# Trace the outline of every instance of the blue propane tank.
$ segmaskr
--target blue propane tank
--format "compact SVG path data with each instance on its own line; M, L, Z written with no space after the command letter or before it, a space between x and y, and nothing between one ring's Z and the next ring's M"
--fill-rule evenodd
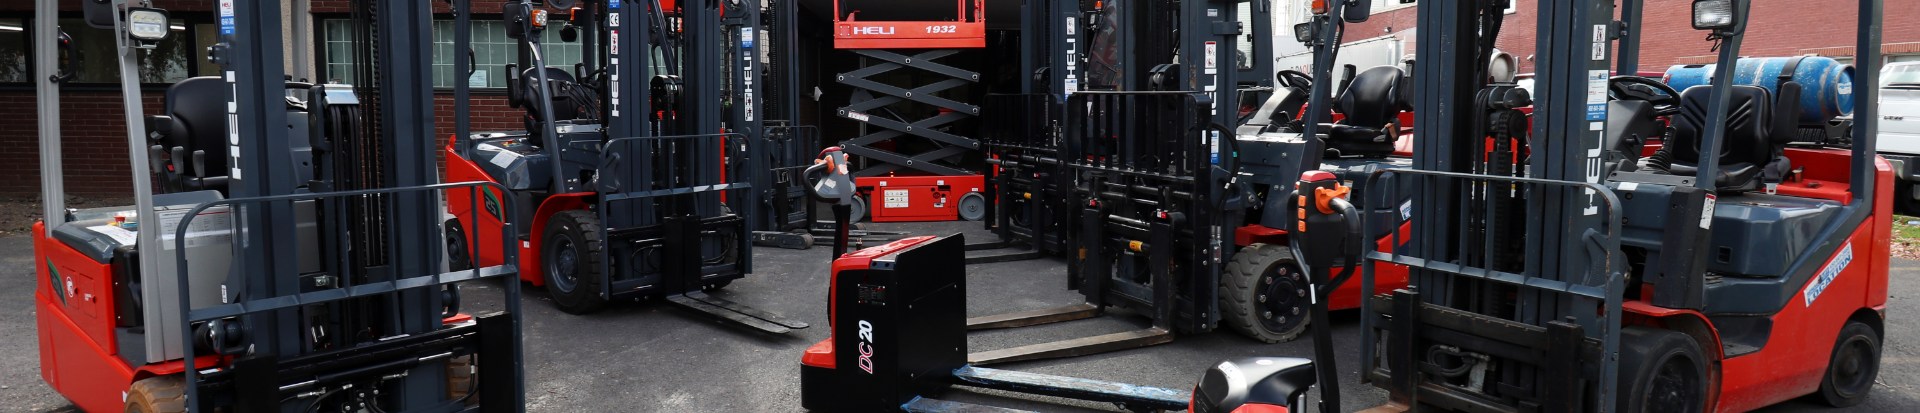
M1828 57L1798 57L1744 58L1737 60L1733 84L1761 86L1777 94L1778 77L1790 61L1800 59L1791 79L1803 87L1801 102L1803 112L1800 123L1804 125L1823 125L1840 116L1851 115L1853 108L1852 87L1854 68ZM1692 86L1709 85L1716 65L1676 65L1669 68L1662 80L1676 90L1683 91Z

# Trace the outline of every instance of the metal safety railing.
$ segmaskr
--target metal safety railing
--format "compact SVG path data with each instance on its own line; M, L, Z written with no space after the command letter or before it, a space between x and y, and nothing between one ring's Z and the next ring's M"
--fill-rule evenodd
M599 182L604 201L612 201L751 189L751 184L745 180L749 173L749 164L737 160L746 159L747 145L752 145L746 135L737 133L612 138L602 144ZM699 159L700 154L711 154L712 159ZM699 150L708 145L719 150Z
M1605 186L1594 183L1406 169L1383 169L1369 175L1366 185L1385 199L1405 199L1402 189L1411 189L1414 201L1402 206L1401 216L1436 217L1462 226L1446 231L1407 234L1397 220L1385 224L1366 213L1364 234L1389 233L1392 251L1378 251L1373 243L1366 243L1361 288L1371 292L1378 262L1407 266L1415 278L1428 277L1427 286L1460 288L1460 281L1479 286L1495 285L1511 289L1511 296L1503 294L1495 300L1509 300L1520 309L1490 315L1460 303L1436 304L1427 295L1453 295L1443 291L1421 291L1423 282L1414 279L1413 288L1427 304L1482 318L1499 318L1479 326L1509 325L1550 336L1554 323L1571 322L1589 342L1597 342L1601 360L1588 360L1597 365L1596 401L1610 407L1615 395L1623 297L1626 281L1626 258L1621 250L1622 216L1620 200ZM1523 216L1496 216L1496 211L1513 211L1484 205L1491 202L1519 202L1518 211L1543 211L1548 201L1574 197L1592 200L1595 210L1560 217L1561 222L1545 222L1541 217L1554 215L1528 213ZM1421 377L1417 353L1390 350L1363 357L1363 378L1384 379L1382 363L1413 371L1394 373L1393 377ZM1563 256L1561 265L1547 265L1540 256L1510 255L1510 243L1540 243L1539 236L1569 240L1562 245L1568 250L1578 249L1584 261L1566 260L1567 251L1539 251L1543 255ZM1459 340L1461 336L1414 338L1405 335L1418 334L1394 325L1370 325L1362 329L1362 343L1376 343L1379 329L1396 335L1388 338L1403 343ZM1484 226L1468 228L1466 222L1503 222L1526 224L1521 238L1486 235ZM1576 376L1594 365L1550 366L1571 361L1548 358L1527 363ZM1363 321L1370 324L1380 320L1374 305L1361 305ZM1433 389L1399 382L1402 391L1429 391ZM1423 303L1395 303L1394 311L1419 308ZM1376 185L1384 180L1412 180L1411 185ZM1441 329L1466 328L1463 324L1440 322ZM1410 209L1434 208L1434 213L1419 216ZM1432 244L1400 248L1410 242ZM1396 317L1390 323L1414 323ZM1416 222L1415 231L1427 226ZM1495 358L1512 356L1492 353Z
M415 266L426 265L423 273L407 274L391 271L374 281L356 282L356 275L369 275L371 269L348 266L337 267L340 274L328 274L338 283L330 288L262 297L248 296L253 278L240 276L238 285L223 285L222 291L240 291L231 298L222 297L221 304L193 307L189 281L191 262L187 249L194 238L210 234L192 232L193 222L209 209L226 206L234 218L243 218L255 207L272 203L287 204L304 201L325 202L369 199L392 203L397 196L431 197L444 191L466 189L470 202L477 205L479 189L508 194L507 187L491 182L465 182L417 186L225 199L195 205L183 215L173 231L173 249L179 253L175 263L178 272L176 278L181 322L186 382L196 383L205 366L199 366L193 330L198 324L267 312L380 296L395 297L404 292L426 290L451 284L489 278L516 280L518 246L508 237L503 237L498 246L504 259L500 265L446 271L429 264L440 262L442 252L437 248L404 247L423 254L408 260ZM515 326L520 324L520 290L518 281L505 282L504 304ZM333 251L334 259L349 260L350 236L321 237L321 242L334 245L315 245ZM263 232L231 227L228 232L237 244ZM386 242L386 256L401 260L402 242ZM516 224L510 219L502 219L499 230L501 234L514 234ZM477 226L480 222L480 208L474 208L465 219ZM506 210L515 210L513 197L502 197ZM197 400L197 386L189 386L189 400ZM393 307L394 321L402 318L402 308ZM432 226L435 222L402 224ZM434 314L436 321L445 314ZM468 248L480 248L470 243Z

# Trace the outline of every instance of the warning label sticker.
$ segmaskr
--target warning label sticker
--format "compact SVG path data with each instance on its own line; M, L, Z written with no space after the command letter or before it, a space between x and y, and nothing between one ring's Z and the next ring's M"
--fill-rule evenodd
M231 243L232 227L227 207L223 206L216 206L200 212L187 225L186 247L192 248L204 245ZM163 249L172 250L175 246L175 233L189 210L190 206L156 208L156 212L161 224L158 228L162 229L159 240Z
M905 208L909 207L909 200L908 190L899 189L887 190L883 191L883 208Z

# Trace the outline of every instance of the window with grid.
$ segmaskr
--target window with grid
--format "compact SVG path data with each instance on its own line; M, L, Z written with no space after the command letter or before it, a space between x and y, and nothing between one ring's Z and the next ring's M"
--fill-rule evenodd
M172 25L169 34L152 49L140 51L135 62L140 71L139 80L144 83L173 83L199 73L214 73L207 65L193 63L205 61L205 46L213 44L204 34L209 32L205 24L192 24L176 20ZM84 22L76 18L59 19L59 26L75 41L72 55L61 54L64 59L77 59L76 77L69 83L119 83L117 45L111 32L89 28ZM31 42L32 18L0 18L0 83L26 83L31 79L33 42Z
M467 59L467 52L454 50L454 22L450 20L434 21L433 32L434 39L432 66L434 88L452 88L459 82L466 82L472 88L505 88L506 82L505 65L517 62L518 42L506 35L505 23L498 21L471 21L473 72L471 77L454 74L455 59ZM325 79L330 82L353 84L356 63L354 25L349 19L328 19L322 23ZM548 66L570 68L583 59L580 44L557 41L557 35L543 46Z

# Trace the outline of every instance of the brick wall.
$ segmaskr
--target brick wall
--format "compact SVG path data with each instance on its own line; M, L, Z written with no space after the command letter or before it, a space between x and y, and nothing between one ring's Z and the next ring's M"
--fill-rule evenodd
M1753 7L1741 53L1745 56L1782 56L1808 54L1849 56L1856 37L1857 9L1852 2L1814 3L1792 6L1762 2ZM1663 71L1671 65L1711 61L1711 43L1705 41L1705 33L1691 28L1691 0L1647 0L1642 18L1641 68L1646 71ZM1522 74L1535 71L1532 59L1537 41L1538 0L1515 0L1519 6L1514 14L1509 14L1496 46L1520 59ZM1920 42L1920 1L1888 1L1884 15L1884 42L1890 44ZM1347 25L1345 40L1353 41L1400 33L1417 26L1417 11L1411 7L1377 14L1364 23ZM1409 53L1417 50L1413 35L1401 36ZM1884 53L1896 53L1908 49L1890 47Z

